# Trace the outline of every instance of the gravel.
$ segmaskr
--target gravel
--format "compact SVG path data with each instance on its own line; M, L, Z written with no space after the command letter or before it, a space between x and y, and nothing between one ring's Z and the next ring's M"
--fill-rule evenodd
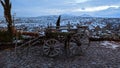
M42 53L42 50L40 46L34 46L26 48L19 50L18 49L16 53L14 50L10 50L8 49L0 52L0 68L120 68L120 47L118 47L115 49L105 47L99 44L103 42L91 42L90 47L85 51L83 56L79 56L67 57L65 56L52 58L44 56Z

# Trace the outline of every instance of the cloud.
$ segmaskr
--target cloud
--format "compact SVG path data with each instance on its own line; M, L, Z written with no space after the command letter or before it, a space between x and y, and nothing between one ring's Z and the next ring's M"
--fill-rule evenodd
M85 14L90 13L88 14L93 14L98 13L95 15L101 14L102 15L103 14L107 16L107 14L110 15L108 13L110 12L111 14L113 14L117 11L119 11L116 9L120 9L120 6L114 5L110 5L112 6L99 6L95 7L81 8L69 8L65 9L55 8L50 9L52 8L44 8L38 7L34 7L34 9L29 8L25 9L27 8L20 9L16 9L15 13L16 12L21 13L21 15L25 15L30 16L30 15L34 16L38 15L36 16L43 15L53 15L68 14L73 14L71 15L77 14L78 15L82 13ZM111 12L109 11L113 11L115 12Z
M84 3L92 0L75 0L75 3Z
M116 9L112 8L109 8L109 9L101 11L93 12L94 16L107 17L113 17L120 18L120 11L119 13L120 9L120 8Z
M79 3L84 3L89 1L91 0L68 0L70 1L65 1L65 4L68 4L75 5Z
M34 16L47 15L58 15L63 13L67 11L60 9L56 9L44 8L38 7L34 7L34 9L29 8L25 9L27 8L20 9L17 9L13 12L17 12L16 16L17 15L20 16L18 15L23 16ZM21 10L22 10L22 11L21 12ZM18 14L19 13L21 14Z
M120 9L119 6L120 8L120 1L118 0L11 0L12 4L12 14L15 13L16 13L17 16L33 16L48 15L52 15L67 14L72 14L72 15L76 14L74 15L85 14L98 15L99 13L99 16L102 16L103 14L107 16L109 16L108 12L111 10L111 11L115 11L110 13L111 16L114 15L120 14L120 12L116 9ZM2 15L3 15L3 9L2 8L0 5L0 10L1 10L0 12L1 14ZM104 11L106 12L103 12Z
M102 6L94 7L90 7L82 9L76 9L72 11L77 12L79 11L82 12L94 12L99 11L106 10L110 8L112 8L116 9L120 8L120 6L113 5L111 6Z

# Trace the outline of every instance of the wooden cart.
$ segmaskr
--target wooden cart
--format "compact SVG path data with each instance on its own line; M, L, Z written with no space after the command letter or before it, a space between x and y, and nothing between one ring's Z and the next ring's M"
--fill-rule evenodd
M74 28L70 27L72 28L68 28L67 26L60 26L59 29L56 29L56 27L53 27L53 26L49 28L46 28L44 42L43 47L42 47L44 55L51 57L59 56L60 55L64 52L66 52L67 56L71 56L76 55L76 53L80 54L82 53L84 48L82 50L82 47L80 46L85 45L89 45L89 40L87 34L85 32L86 28L82 27ZM84 44L85 43L87 44Z

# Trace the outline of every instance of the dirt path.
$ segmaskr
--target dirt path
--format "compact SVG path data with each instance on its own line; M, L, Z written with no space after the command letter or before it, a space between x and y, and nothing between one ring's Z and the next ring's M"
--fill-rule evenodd
M101 44L105 43L106 42L104 41L105 42L91 42L91 44L87 51L84 54L84 56L77 56L68 58L64 57L66 58L57 57L59 58L50 58L43 56L42 57L41 48L37 46L33 47L31 47L29 53L28 52L28 56L25 52L20 55L17 56L13 53L15 52L10 51L2 52L2 54L0 54L0 60L4 60L4 62L0 62L1 63L0 66L2 65L4 67L0 67L1 68L119 68L120 66L120 48L119 46L114 49L114 48L107 47L107 45L105 46ZM119 42L112 42L107 42L109 47L111 43L114 43L112 44L119 45ZM2 57L4 58L1 58Z

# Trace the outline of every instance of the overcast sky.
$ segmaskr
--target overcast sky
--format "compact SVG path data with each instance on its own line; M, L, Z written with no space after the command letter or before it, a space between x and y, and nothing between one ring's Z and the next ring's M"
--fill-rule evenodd
M12 14L15 13L16 13L16 16L28 17L32 17L35 16L33 17L44 15L58 15L62 14L73 15L79 15L77 16L81 15L86 14L93 16L100 17L120 17L120 0L11 0L12 4ZM0 16L3 16L3 9L1 5L0 6Z

